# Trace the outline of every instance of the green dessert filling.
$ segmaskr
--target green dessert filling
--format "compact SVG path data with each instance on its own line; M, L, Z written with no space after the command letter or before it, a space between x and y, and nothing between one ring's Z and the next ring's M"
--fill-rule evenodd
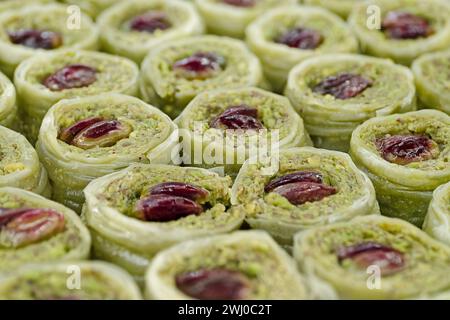
M21 8L26 5L41 4L47 4L45 3L53 2L53 0L4 0L0 1L0 11L4 11L12 9Z
M37 300L88 300L111 299L118 299L120 296L118 292L113 290L108 284L105 276L94 271L84 271L82 274L83 287L82 292L67 289L67 273L43 272L36 271L30 272L15 281L14 286L10 286L8 292L4 298L9 299L22 299L26 300L30 299Z
M7 175L19 171L24 170L26 167L25 163L22 161L23 157L23 151L21 147L16 143L8 144L4 140L1 144L0 171L0 175Z

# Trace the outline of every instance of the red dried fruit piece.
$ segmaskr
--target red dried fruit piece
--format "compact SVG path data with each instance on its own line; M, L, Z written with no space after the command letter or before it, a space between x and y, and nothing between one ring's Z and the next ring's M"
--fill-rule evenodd
M351 98L356 97L373 84L372 80L361 77L363 76L347 73L343 73L335 76L331 76L326 78L318 84L313 88L313 92L318 93L324 95L328 94L333 96L338 99L343 99L343 100Z
M249 281L247 277L241 273L223 268L216 268L212 269L202 269L177 275L175 279L176 285L178 289L187 295L194 298L204 300L241 300L245 298L249 289Z
M243 115L233 115L226 117L221 117L219 121L215 122L212 127L215 128L221 128L235 130L241 129L242 130L256 130L264 128L263 124L257 119L255 118Z
M0 228L7 224L8 223L15 218L30 210L31 209L25 208L19 208L15 209L7 208L0 208Z
M96 122L80 131L72 140L72 145L76 146L83 149L90 149L96 147L109 147L114 145L120 140L128 137L132 130L130 126L117 120L102 120Z
M256 118L258 113L257 109L244 105L228 107L223 113L213 119L210 124L210 128L227 129L231 129L238 130L236 129L248 130L255 129L253 130L263 129L264 125Z
M61 131L58 138L63 141L69 144L71 144L75 136L81 131L89 127L98 122L102 121L103 119L99 117L91 117L79 121Z
M256 3L256 1L254 0L222 0L223 3L234 6L241 7L253 7Z
M396 39L416 39L422 37L427 37L433 33L433 29L432 28L427 20L423 18L410 13L398 11L392 11L388 12L382 24L382 28L386 33L389 38Z
M419 135L395 135L387 137L376 139L376 145L383 158L389 162L401 165L405 165L414 162L430 160L436 157L439 153L439 146L431 139L425 136Z
M85 65L79 64L73 64L65 67L57 71L53 74L44 79L43 83L46 87L52 91L60 91L65 89L69 89L85 87L89 86L97 80L96 74L97 72L95 69Z
M331 195L336 194L337 191L335 187L328 186L322 183L308 182L297 182L293 183L285 184L275 188L272 192L277 193L286 198L291 204L295 205L299 205L303 204L307 202L312 202L319 201Z
M8 35L11 42L15 44L19 44L30 48L39 49L43 49L47 50L54 49L60 47L63 43L63 38L60 33L51 31L43 30L26 29L22 29L17 31L8 31Z
M152 187L149 192L152 195L169 195L187 198L193 201L200 201L206 199L210 193L208 191L200 187L194 186L195 185L179 182L167 182L165 183L161 183Z
M165 30L170 28L171 24L168 19L166 14L163 12L153 11L155 12L149 12L145 14L134 17L130 22L130 29L141 32L147 32L152 33L158 30Z
M286 45L290 47L305 50L310 50L315 49L322 44L323 40L323 36L317 31L310 29L298 27L287 31L274 40L276 41L274 42Z
M180 75L188 79L203 79L208 78L212 76L217 72L221 70L225 62L223 57L219 55L212 52L198 52L190 56L175 62L173 65L174 70Z
M64 216L56 211L51 209L31 208L22 208L18 209L12 209L1 211L0 226L0 242L3 246L16 248L25 245L37 242L45 239L64 230L65 222Z
M184 197L161 194L155 194L142 199L137 202L135 210L139 218L143 220L157 222L164 222L176 220L191 215L197 215L203 212L203 207L196 202Z
M375 242L364 242L352 246L342 247L338 249L337 254L340 263L346 259L351 259L360 267L365 269L370 266L374 265L379 267L383 275L390 275L403 269L405 265L405 261L404 254L401 252L388 246L383 245Z
M257 118L258 112L258 110L247 105L240 105L238 106L232 106L227 108L220 116L227 117L225 116L236 115L244 115L252 117Z
M283 185L298 182L308 182L321 183L323 182L323 178L321 174L317 172L309 171L300 171L296 172L282 176L278 178L271 180L265 187L265 191L266 193L270 192L276 188Z

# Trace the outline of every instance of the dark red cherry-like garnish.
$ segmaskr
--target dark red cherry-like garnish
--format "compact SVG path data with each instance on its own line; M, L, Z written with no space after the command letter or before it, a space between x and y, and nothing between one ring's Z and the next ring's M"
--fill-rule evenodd
M165 30L170 28L171 24L167 17L167 15L163 12L158 11L149 12L135 17L130 21L130 28L135 31L152 33L158 30Z
M188 79L203 79L208 78L214 76L217 72L221 70L224 65L225 61L223 57L215 53L211 52L198 52L183 59L176 61L173 65L173 69L181 76Z
M311 171L300 171L296 172L282 176L278 178L271 180L270 183L265 186L265 192L271 192L277 187L287 184L299 182L306 182L321 183L323 182L323 178L321 174L317 172Z
M240 7L252 7L256 5L256 0L222 0L223 3L233 6Z
M331 186L324 184L323 181L322 175L319 173L308 171L300 171L277 178L269 182L265 188L265 192L274 192L284 197L291 203L295 205L300 205L309 202L319 201L329 196L337 193L337 189Z
M61 91L67 89L80 88L89 86L97 80L97 71L93 68L85 65L79 64L73 64L65 67L48 76L48 77L44 79L43 83L46 87L52 91Z
M236 129L248 130L255 129L253 130L263 129L264 125L257 118L258 114L258 110L256 108L252 108L246 105L241 105L239 106L233 106L228 108L221 114L213 119L210 124L210 128L231 129L238 130Z
M321 183L307 182L297 182L283 185L275 188L272 192L277 193L286 198L291 204L296 205L301 205L307 202L314 202L319 201L331 195L336 194L337 190L333 187Z
M69 144L71 144L74 138L78 133L94 124L99 122L103 120L101 117L92 117L84 119L83 119L66 128L62 130L58 137L61 140Z
M157 222L164 222L176 220L191 215L196 215L200 214L204 211L203 207L199 203L205 202L210 192L205 189L188 183L180 182L164 182L156 185L150 188L148 195L137 202L135 209L136 216L143 220Z
M175 282L178 289L190 297L203 300L240 300L245 298L249 289L249 282L246 276L239 272L222 268L215 268L213 269L204 269L178 274L175 279Z
M57 48L63 45L63 38L61 34L57 32L44 30L26 29L22 29L15 31L9 31L8 34L10 41L15 44L19 44L30 48L37 49L42 49L49 50Z
M323 36L317 31L311 29L298 27L287 31L275 39L275 42L286 45L290 47L305 50L310 50L315 49L321 45L323 41Z
M152 187L148 192L152 195L170 195L182 197L187 198L194 201L200 201L206 199L209 194L208 191L200 187L191 184L180 182L164 182L166 183L161 183Z
M426 37L430 36L434 32L431 26L427 20L423 18L413 14L407 12L397 11L390 11L386 16L382 24L382 28L388 37L394 39L414 39Z
M64 216L60 213L52 209L34 208L26 208L10 209L2 208L0 211L0 245L6 247L11 247L15 248L41 241L50 237L64 230L65 224Z
M62 131L59 136L59 139L67 143L83 149L90 149L96 147L109 147L114 145L121 140L128 137L132 130L131 126L128 125L117 120L104 120L99 117L93 117L81 120L70 126Z
M184 197L162 194L156 194L154 195L150 195L138 202L135 210L139 218L146 221L161 222L166 222L175 220L192 215L197 215L203 212L203 207L194 201Z
M435 158L439 153L439 146L431 139L426 136L420 135L394 135L376 139L376 146L384 159L390 162L401 165L406 165L413 162L424 161Z
M378 266L383 275L387 275L392 274L401 270L405 267L405 258L403 253L391 247L375 242L364 242L359 244L338 248L337 253L338 259L341 264L346 259L350 259L354 262L361 268L365 269L371 266Z
M331 76L326 78L318 84L313 88L313 92L318 93L324 95L328 94L333 96L338 99L342 99L343 100L352 98L357 96L367 89L373 84L372 80L366 78L356 74L344 73L335 76Z

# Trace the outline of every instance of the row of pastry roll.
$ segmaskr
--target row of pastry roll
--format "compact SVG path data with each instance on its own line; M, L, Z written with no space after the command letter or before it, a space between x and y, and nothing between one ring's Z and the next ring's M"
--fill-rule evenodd
M317 55L329 52L356 52L357 42L346 25L336 16L319 8L289 7L278 8L263 16L249 27L247 41L254 54L241 41L217 36L191 36L202 32L203 28L192 5L175 0L167 2L125 2L112 7L99 20L103 46L111 53L123 55L139 63L143 60L140 75L136 65L126 58L97 53L89 53L72 49L95 49L97 42L97 28L87 17L82 16L82 29L68 27L65 19L47 19L49 10L59 17L67 7L54 4L47 6L30 6L23 10L12 10L0 15L0 25L7 38L0 42L5 48L5 58L0 57L0 68L9 75L17 68L14 81L17 88L19 109L23 120L23 132L34 145L43 117L51 105L62 99L111 92L140 96L147 102L160 108L171 117L177 117L198 93L206 90L252 86L281 90L287 80L289 71L300 62L290 73L286 94L305 120L305 124L317 146L347 151L351 132L362 122L374 116L415 110L416 106L412 72L385 60L343 54L338 56ZM419 58L413 66L421 106L434 107L445 111L448 107L445 77L429 78L434 69L448 68L445 52ZM345 90L345 82L355 84L359 90ZM315 51L303 45L317 45ZM400 86L391 90L393 80ZM286 25L276 23L281 16ZM149 47L154 48L144 59ZM148 10L144 16L137 13Z
M422 231L403 221L379 216L359 217L349 222L326 226L299 233L295 238L294 259L290 256L264 231L239 231L225 235L218 235L190 240L162 251L156 255L145 273L145 297L149 299L251 300L260 299L290 299L294 300L321 299L448 299L450 284L447 275L449 271L450 249L434 240ZM140 299L141 295L136 285L124 271L115 266L102 262L78 261L65 261L22 266L0 279L0 299ZM78 290L70 290L67 286L67 271L76 266L83 280ZM366 270L369 266L378 268L381 285L375 281L369 283Z
M286 255L264 231L241 231L228 235L222 235L189 241L172 247L158 254L147 269L146 278L146 295L156 299L318 299L449 299L450 280L445 276L449 272L450 248L438 242L419 229L404 221L375 215L356 218L350 221L315 228L296 234L294 242L294 258L300 273L296 273L292 258ZM370 279L376 268L378 282ZM225 284L233 284L232 289L224 290Z
M431 0L427 2L419 0L372 0L364 2L353 0L304 0L305 5L298 5L296 0L197 0L192 3L180 0L133 0L129 1L105 0L64 0L65 5L31 6L52 1L49 0L22 0L18 1L6 1L0 9L4 14L0 22L7 30L1 43L5 49L12 50L18 54L13 57L3 56L2 66L10 75L19 61L33 53L33 49L58 50L68 47L95 49L98 44L98 29L100 30L100 44L104 50L128 57L138 62L142 61L146 51L156 44L172 39L205 32L246 39L251 47L263 60L267 76L275 81L275 87L281 86L286 69L308 56L326 52L354 52L358 49L357 38L361 44L362 51L371 55L390 58L400 63L409 64L421 54L448 48L450 40L450 23L447 18L450 6L446 0ZM30 39L30 34L16 34L20 31L50 31L39 41L30 41L31 49L19 50L7 40ZM67 22L67 4L75 4L82 10L80 28L71 28ZM371 8L377 8L372 20L377 24L368 26L367 12L371 13ZM93 24L91 17L95 17L102 12L98 18L98 28ZM350 16L348 25L337 15ZM51 16L59 19L45 19L45 13ZM410 26L402 29L402 25Z
M141 299L136 285L125 269L145 288L145 297L153 299L361 299L389 299L448 298L450 285L448 280L450 249L408 222L378 215L373 189L366 175L355 167L343 153L306 148L286 150L281 156L282 175L261 179L256 170L254 180L263 185L268 192L264 199L267 204L295 212L285 226L270 223L277 212L269 210L259 217L261 224L251 226L265 231L232 231L240 227L244 219L252 220L255 216L249 204L229 207L228 202L237 192L230 188L231 180L204 169L163 165L140 164L95 180L85 190L87 200L83 218L91 232L91 236L77 215L68 208L25 190L0 187L0 200L2 207L2 221L0 254L4 257L1 264L0 299ZM448 185L437 188L429 213L428 222L432 235L446 236L441 224L438 229L435 222L448 217ZM276 235L283 227L288 235L295 258L290 257L280 245L286 243L280 233L273 239L269 234ZM83 279L77 291L67 286L70 271L76 270ZM92 236L94 257L112 262L125 270L104 262L84 261L88 256ZM32 223L26 228L18 227L26 221L41 222L39 230L34 230ZM292 161L292 156L313 153L306 161ZM383 285L375 280L368 282L368 271L376 273ZM351 180L359 180L359 188L351 189ZM314 217L317 210L325 217ZM242 173L249 175L251 171L245 168ZM349 205L352 198L359 205ZM302 220L308 225L297 227Z
M229 232L239 228L245 220L252 228L266 230L282 245L292 246L293 236L296 232L320 225L349 220L360 215L379 214L374 188L367 176L357 169L348 156L338 152L307 148L296 148L281 152L279 162L280 170L269 176L264 175L259 165L244 165L232 189L231 179L201 168L145 164L134 165L124 170L92 181L84 191L86 198L83 215L93 237L94 256L122 266L142 282L145 271L157 253L175 244L191 239ZM211 262L218 259L211 257Z
M326 68L329 58L325 56L305 61L295 69L287 92L294 106L300 106L306 121L306 127L312 134L317 146L340 149L348 149L351 132L356 140L354 128L360 123L375 115L405 112L415 108L414 92L411 73L404 68L379 59L354 56L339 56L343 61L339 68ZM191 101L176 121L184 133L183 146L186 155L192 153L201 153L200 162L188 162L184 164L211 167L225 162L207 162L203 155L215 144L213 160L225 160L227 151L244 146L244 155L237 157L244 160L248 158L246 151L251 149L249 141L234 141L224 147L223 132L239 129L237 134L244 132L246 137L264 138L277 130L280 144L282 148L311 145L302 120L295 112L287 99L256 88L235 89L232 82L231 88L205 92ZM96 96L95 97L62 101L55 106L53 110L64 109L61 123L57 122L58 116L51 112L47 113L47 120L43 123L38 149L53 181L66 181L62 176L76 174L75 180L83 180L68 188L72 197L81 205L83 201L81 191L89 180L109 172L96 169L97 175L88 174L84 175L77 164L75 172L69 173L67 164L74 160L92 162L99 161L100 166L105 165L100 159L116 148L122 149L122 144L128 145L134 136L132 125L118 122L118 128L108 129L105 133L94 139L76 135L85 129L114 122L119 115L101 115L101 107L91 107L89 100L104 106L111 103ZM88 74L99 63L94 59L98 53L78 52L65 52L55 55L46 55L47 59L56 57L68 64L72 61L79 62L76 66ZM366 86L359 86L360 90L348 99L340 99L341 86L334 91L333 83L328 86L326 82L332 82L329 78L347 77ZM353 118L355 122L345 121L335 121L325 122L322 116L314 116L313 111L318 112L318 108L309 107L308 102L319 104L321 100L335 101L336 106L343 106L334 113L326 110L329 105L322 102L324 109L323 114L337 120ZM364 105L358 114L350 106L357 101L364 101L370 97L378 98L381 102L376 105ZM211 41L220 42L221 38L209 36L193 38L208 49ZM71 114L66 110L75 110L79 104L84 109L81 116L75 116L64 123L64 116ZM226 173L235 174L242 163L232 158ZM444 123L437 139L446 140L447 115L439 119ZM295 77L297 70L307 69L312 64L311 77ZM295 85L299 86L310 87L311 97L301 97L300 93L308 90L295 89ZM135 160L118 161L119 165L113 168L109 168L110 172L122 168ZM108 88L108 80L102 83L100 75L94 82L95 86ZM390 94L405 98L403 104L394 99L382 100ZM397 79L397 90L387 91L386 82L392 83ZM175 125L164 115L160 113L166 123L175 131ZM427 191L432 191L439 183L446 182L441 180L430 186L426 185ZM439 145L445 163L446 145ZM32 63L37 57L25 61L19 69ZM67 146L73 151L75 158L68 157ZM352 153L362 152L362 147L354 146ZM106 70L106 79L115 75L113 71ZM160 161L161 148L157 148L159 156L149 157ZM77 89L86 90L92 89L91 84ZM98 153L97 147L105 148L105 154ZM147 161L149 156L133 155ZM128 60L124 60L124 66L133 66ZM69 131L74 130L75 134L66 134L65 130ZM375 118L383 122L389 118ZM158 137L158 144L166 138ZM336 143L340 139L345 148ZM129 67L131 75L136 69ZM333 129L329 124L335 124L337 129ZM56 188L65 194L64 188ZM118 81L114 85L120 86L122 82ZM60 79L55 77L55 86ZM118 107L116 112L125 112ZM113 134L109 135L108 130L112 130ZM65 111L63 105L69 105ZM337 97L327 92L336 93ZM317 83L313 85L302 82ZM146 151L154 149L154 145ZM81 151L81 159L77 158ZM165 163L169 155L165 155ZM417 209L423 213L423 208ZM160 112L152 107L155 112ZM307 101L302 103L296 101Z

